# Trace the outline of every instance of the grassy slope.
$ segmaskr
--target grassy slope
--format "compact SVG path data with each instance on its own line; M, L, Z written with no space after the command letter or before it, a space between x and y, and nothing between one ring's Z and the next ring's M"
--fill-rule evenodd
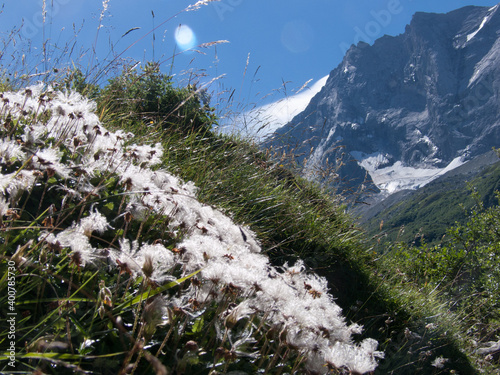
M359 338L371 337L377 339L387 356L376 372L382 374L420 374L445 373L454 370L462 374L472 374L476 372L469 360L461 353L460 342L447 331L450 327L439 320L439 329L430 329L428 324L436 322L436 317L440 312L439 307L404 283L399 281L396 272L390 280L378 272L370 243L366 241L362 231L355 226L338 201L322 192L318 187L291 173L252 143L230 137L214 135L210 132L195 132L153 125L146 127L142 121L117 121L114 113L108 111L105 99L98 108L103 124L110 128L119 128L133 132L146 143L161 142L165 151L163 167L187 181L193 181L199 189L198 196L201 201L223 210L238 222L249 225L257 234L273 263L278 266L302 258L311 269L328 278L331 291L348 320L363 325L366 331ZM451 359L442 371L430 365L439 355Z
M336 200L320 191L318 187L290 173L278 163L273 162L256 146L246 141L206 134L187 134L176 131L158 129L154 134L156 140L160 136L166 150L165 165L167 169L187 180L193 181L199 188L199 199L231 214L238 222L248 224L258 235L265 249L275 265L301 258L318 273L328 278L331 290L348 319L365 327L364 336L376 338L387 355L386 360L380 365L378 373L411 374L428 374L436 370L429 363L439 355L452 359L447 369L459 369L462 375L476 372L460 351L454 338L444 336L442 331L431 332L424 327L429 321L423 317L433 315L436 311L429 311L422 296L418 296L409 290L391 290L392 285L372 275L377 274L371 253L362 233L355 225ZM132 125L129 129L139 135L143 128ZM148 139L152 133L149 129L143 136ZM411 331L418 332L416 336L408 335ZM420 304L418 311L413 305Z

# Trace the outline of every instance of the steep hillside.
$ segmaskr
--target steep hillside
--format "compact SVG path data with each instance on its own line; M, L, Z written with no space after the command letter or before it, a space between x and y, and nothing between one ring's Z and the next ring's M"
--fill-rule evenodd
M128 73L96 93L98 119L95 104L76 93L61 92L42 85L3 93L0 202L3 238L0 249L7 276L0 280L2 306L19 313L13 334L12 357L0 355L0 370L6 372L12 361L19 371L58 374L91 371L102 373L187 374L251 373L282 374L371 373L431 374L440 358L447 358L446 370L475 375L474 352L448 330L451 326L425 296L409 288L403 293L395 292L377 270L377 264L362 235L337 202L313 185L287 171L251 144L212 133L206 126L212 120L209 108L201 106L195 93L176 88L151 64L142 74ZM130 110L151 101L178 98L191 104L181 115L134 112ZM160 99L147 95L161 82ZM11 305L11 289L19 291ZM193 128L194 118L205 120ZM146 90L133 91L145 84Z

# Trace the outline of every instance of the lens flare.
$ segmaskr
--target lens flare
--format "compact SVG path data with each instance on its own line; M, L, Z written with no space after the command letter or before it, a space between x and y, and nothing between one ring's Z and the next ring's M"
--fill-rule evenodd
M283 27L281 37L281 42L290 52L295 53L299 53L306 52L310 48L313 43L314 39L314 33L313 29L310 24L309 24L304 21L298 20L289 22Z
M196 37L193 31L189 26L185 25L179 25L175 32L175 39L178 46L181 50L187 50L193 48L196 44Z

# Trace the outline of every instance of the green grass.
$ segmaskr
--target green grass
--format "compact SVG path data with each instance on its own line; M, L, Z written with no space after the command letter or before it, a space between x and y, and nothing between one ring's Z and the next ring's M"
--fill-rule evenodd
M458 350L458 344L453 337L448 337L439 329L429 332L424 327L434 320L425 318L435 315L435 310L426 303L429 299L403 284L395 286L384 277L373 276L377 271L370 243L345 212L340 200L325 193L317 186L288 171L281 160L275 160L250 141L204 133L183 132L178 129L158 128L154 134L161 138L166 150L165 164L169 170L187 180L194 181L199 188L200 199L229 213L240 223L249 224L262 242L263 247L276 265L299 258L304 259L309 267L321 275L327 277L333 294L349 319L365 326L365 336L378 338L383 350L397 348L382 365L384 370L396 373L425 373L434 369L429 363L441 352L446 357L454 357L448 368L460 368L461 373L474 373L467 360ZM421 339L409 340L404 332L408 329L426 333L431 345ZM128 129L140 134L141 129L133 124ZM421 307L416 309L415 300L420 300ZM427 352L428 356L422 357L422 351Z
M288 171L281 160L275 160L250 141L216 134L204 126L193 128L190 121L174 123L170 117L153 117L130 111L128 101L108 111L109 97L104 89L102 96L96 95L101 121L110 128L132 131L136 134L135 142L161 142L165 151L161 167L197 185L200 200L225 212L241 224L249 225L257 235L265 252L277 267L303 258L307 267L328 279L331 292L348 320L362 325L366 330L355 339L376 338L387 355L380 365L379 373L433 373L432 360L439 356L452 358L446 368L472 374L474 370L468 360L459 350L458 342L440 328L430 331L425 328L434 312L417 293L401 286L396 288L377 272L377 266L369 244L335 197L328 195L317 186ZM117 269L102 266L96 270L81 266L81 260L66 248L51 247L40 240L41 234L53 225L58 229L79 220L95 204L103 212L117 210L122 204L124 188L113 175L97 176L93 183L103 188L99 198L89 197L71 202L56 217L51 208L61 197L59 187L62 181L48 173L33 190L18 199L22 210L5 218L3 231L6 235L1 251L5 260L14 259L19 277L15 286L22 292L17 297L23 318L19 323L20 342L26 342L26 349L20 349L19 358L26 372L38 368L48 373L52 365L61 373L85 370L91 361L97 361L100 373L110 373L133 366L139 371L148 371L155 366L160 368L154 355L163 341L168 343L167 356L162 357L161 364L180 374L184 365L201 374L199 358L195 356L186 362L176 360L175 350L193 339L208 349L215 338L213 328L200 329L201 320L191 322L172 316L170 328L155 327L151 332L156 343L147 351L139 343L144 332L135 327L148 327L145 313L153 302L154 287L143 278L131 278L124 267ZM132 221L130 226L119 211L111 216L123 218L113 225L118 229L117 236L133 239L141 233L141 241L160 237L167 246L175 246L176 240L162 230L162 217L153 217L143 224ZM91 240L104 251L117 242L113 236L101 235ZM225 370L256 371L244 360L231 364L232 357L228 356ZM208 305L203 322L213 319L224 306ZM161 289L171 296L185 287L166 284ZM24 167L13 161L4 172L19 171ZM301 363L300 357L291 357L288 371ZM183 335L174 335L172 329L187 324ZM270 367L276 360L269 359L258 366ZM20 129L13 124L11 132L14 136ZM287 373L286 366L276 370ZM119 321L128 322L127 326L120 325ZM414 306L419 299L423 306ZM4 277L2 287L8 286ZM8 305L4 297L2 307Z

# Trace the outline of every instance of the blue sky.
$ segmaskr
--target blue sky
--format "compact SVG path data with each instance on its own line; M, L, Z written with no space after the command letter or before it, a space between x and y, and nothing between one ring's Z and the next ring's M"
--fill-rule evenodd
M142 63L154 59L162 62L162 69L174 73L180 84L195 80L207 82L224 74L208 88L215 96L234 91L233 98L241 111L292 96L302 85L310 80L309 86L324 77L340 63L346 50L351 44L361 40L371 43L385 34L394 35L402 33L416 11L446 12L468 5L494 6L497 0L265 0L224 0L211 2L194 11L182 11L196 0L111 0L107 1L83 0L46 0L45 24L42 15L43 0L4 1L0 16L0 30L3 39L8 40L11 29L22 25L14 52L25 55L25 60L33 66L42 52L43 41L49 41L53 52L50 65L61 65L73 61L82 66L95 65L96 59L103 61L114 54ZM221 40L230 41L211 48L197 49L204 53L187 51L172 57L186 46L177 44L175 37L182 24L181 42L186 43L193 36L194 49L201 44ZM76 43L72 53L62 47ZM8 63L7 52L3 57L4 66ZM107 10L102 14L103 4L107 2ZM39 65L39 71L43 71L43 65Z

